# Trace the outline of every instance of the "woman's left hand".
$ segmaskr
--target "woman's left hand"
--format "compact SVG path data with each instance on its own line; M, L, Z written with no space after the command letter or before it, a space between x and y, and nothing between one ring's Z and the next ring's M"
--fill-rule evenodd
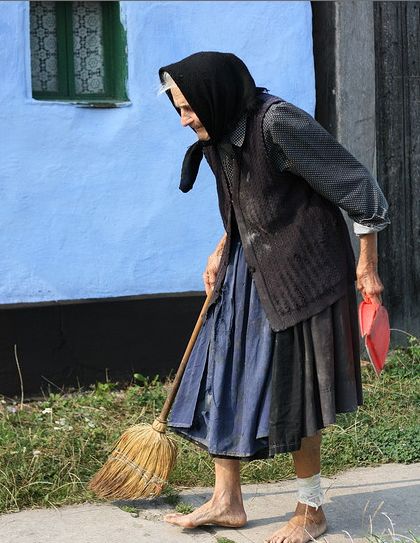
M382 304L381 294L384 289L384 287L379 277L377 270L378 257L377 252L377 235L375 232L359 236L360 245L359 258L356 272L357 278L356 286L361 293L365 301L369 300L373 303Z
M379 277L376 265L372 264L365 264L359 261L356 272L357 276L357 282L356 284L357 288L361 293L365 301L369 300L373 303L382 304L381 294L384 289L384 287Z

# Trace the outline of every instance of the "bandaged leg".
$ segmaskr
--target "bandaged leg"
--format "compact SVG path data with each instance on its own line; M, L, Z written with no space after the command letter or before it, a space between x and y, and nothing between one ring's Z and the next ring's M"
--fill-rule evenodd
M321 486L320 472L310 477L302 478L297 478L298 488L298 502L317 508L323 504L324 500L324 493Z

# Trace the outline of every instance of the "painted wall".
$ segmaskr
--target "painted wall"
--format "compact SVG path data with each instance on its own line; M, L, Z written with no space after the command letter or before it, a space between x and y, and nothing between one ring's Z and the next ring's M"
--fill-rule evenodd
M116 109L88 109L66 104L32 101L30 85L29 16L28 2L2 2L0 6L0 135L2 154L0 170L0 304L95 298L203 290L201 277L207 258L223 232L218 210L214 181L204 160L194 190L185 195L178 190L179 172L185 148L195 140L191 129L182 129L179 119L166 96L156 97L158 68L200 50L230 51L241 57L249 67L257 84L313 113L315 94L312 47L310 2L177 2L121 2L122 21L127 30L130 107Z

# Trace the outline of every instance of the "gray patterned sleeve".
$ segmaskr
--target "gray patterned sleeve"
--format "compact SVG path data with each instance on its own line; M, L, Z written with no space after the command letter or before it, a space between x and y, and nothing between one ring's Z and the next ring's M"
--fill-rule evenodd
M377 182L363 165L351 154L326 130L309 114L288 102L281 102L272 105L268 110L263 121L263 130L266 149L270 159L280 171L287 170L304 178L314 190L347 212L349 216L354 222L354 230L357 235L380 231L390 223L388 216L388 204Z

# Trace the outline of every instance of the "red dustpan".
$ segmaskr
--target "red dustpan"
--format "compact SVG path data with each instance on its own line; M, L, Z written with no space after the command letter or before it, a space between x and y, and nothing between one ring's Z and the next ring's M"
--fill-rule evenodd
M371 362L378 377L385 364L386 357L389 349L390 337L390 328L388 314L383 305L374 304L369 300L361 302L359 306L359 321L361 334L365 339L365 345Z

